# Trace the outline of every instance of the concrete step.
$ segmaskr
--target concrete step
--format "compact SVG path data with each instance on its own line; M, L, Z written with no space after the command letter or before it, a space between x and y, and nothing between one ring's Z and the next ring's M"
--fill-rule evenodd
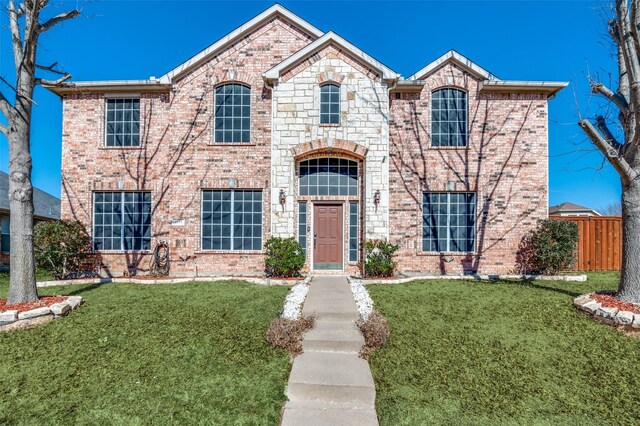
M364 426L378 426L377 414L373 408L363 409L343 408L327 406L307 407L291 407L285 407L281 424L283 426Z
M303 341L303 350L306 352L325 352L348 353L358 355L363 345L362 343L351 341L343 341L321 340Z
M356 356L349 354L308 352L296 357L290 376L289 383L299 383L343 386L360 386L374 388L374 382L367 361Z
M331 385L296 383L289 382L286 393L289 400L294 403L308 405L312 404L333 405L343 404L344 405L362 407L375 407L375 388L360 386Z

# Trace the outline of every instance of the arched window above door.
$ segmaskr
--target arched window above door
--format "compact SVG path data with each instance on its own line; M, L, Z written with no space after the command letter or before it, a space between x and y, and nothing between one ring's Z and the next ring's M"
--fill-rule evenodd
M321 196L324 195L347 196L358 195L358 163L352 160L340 158L316 158L299 162L299 195Z

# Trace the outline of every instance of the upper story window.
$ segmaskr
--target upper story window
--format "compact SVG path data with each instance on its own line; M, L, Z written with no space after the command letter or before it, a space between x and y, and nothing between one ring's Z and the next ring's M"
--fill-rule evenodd
M106 146L111 147L128 147L140 145L140 99L106 99Z
M336 84L325 84L320 87L320 124L340 124L340 86Z
M235 83L219 85L215 90L215 98L214 141L218 143L246 143L250 142L250 88L244 85Z
M463 147L467 145L467 93L461 90L452 88L444 88L432 92L432 99L431 103L432 109L432 146L445 147Z

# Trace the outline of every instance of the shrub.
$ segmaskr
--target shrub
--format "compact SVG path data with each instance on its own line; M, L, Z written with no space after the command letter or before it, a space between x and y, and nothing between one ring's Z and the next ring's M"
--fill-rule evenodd
M536 229L523 236L521 241L517 258L517 266L521 274L553 274L571 268L575 260L578 237L578 228L575 222L559 219L540 220Z
M271 237L265 244L266 256L265 265L265 269L268 276L277 277L293 277L300 276L300 272L305 263L305 255L299 242L294 238L287 238Z
M384 345L390 335L390 330L386 319L379 311L374 310L370 315L366 321L360 319L357 323L365 339L365 344L361 350L360 355L361 357L366 359L374 350Z
M365 244L366 257L364 267L364 275L367 277L387 277L392 276L395 270L396 264L393 259L394 253L398 250L398 246L382 240L367 240Z
M302 354L302 334L307 330L313 328L314 324L314 317L303 317L297 320L278 318L272 321L266 332L266 341L275 347L283 349L294 355Z
M55 279L61 279L77 271L91 250L91 240L82 224L76 221L64 220L40 222L34 227L34 252L37 267L51 273Z

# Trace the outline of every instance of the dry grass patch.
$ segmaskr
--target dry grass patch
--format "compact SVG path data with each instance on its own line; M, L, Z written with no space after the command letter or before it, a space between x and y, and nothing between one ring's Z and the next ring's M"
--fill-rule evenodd
M302 317L296 320L280 318L274 319L266 331L266 339L268 343L277 348L285 349L293 355L298 355L302 353L302 346L301 342L303 333L308 330L314 327L315 317Z
M365 344L360 352L360 356L366 360L374 350L384 345L390 335L390 329L386 319L379 311L374 310L366 321L362 319L358 320L357 325L361 330L365 340Z

